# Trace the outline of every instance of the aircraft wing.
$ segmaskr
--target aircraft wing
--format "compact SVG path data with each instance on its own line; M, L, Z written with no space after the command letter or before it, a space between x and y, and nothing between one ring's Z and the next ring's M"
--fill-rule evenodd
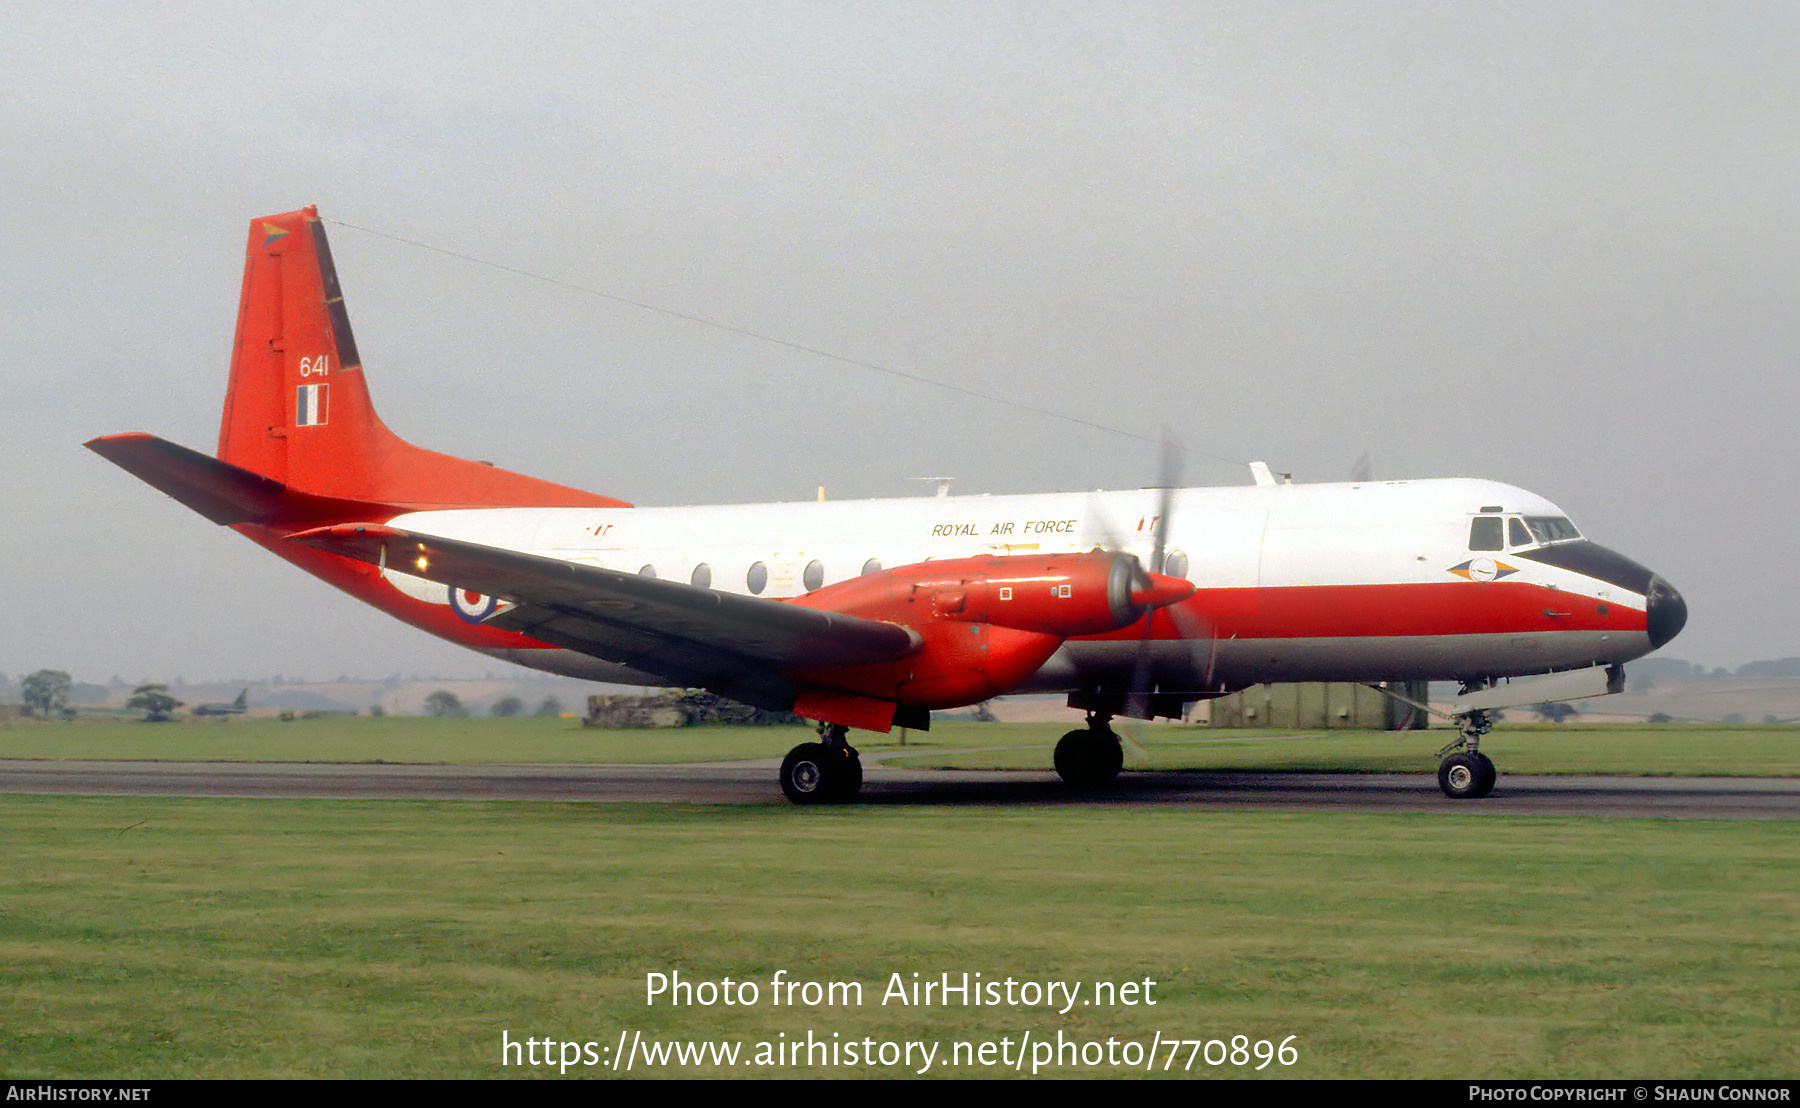
M794 667L849 666L895 660L916 652L921 641L916 633L900 625L826 611L373 524L343 524L296 533L290 541L511 602L484 623L687 685L712 689L754 704L789 702L796 684L783 675Z

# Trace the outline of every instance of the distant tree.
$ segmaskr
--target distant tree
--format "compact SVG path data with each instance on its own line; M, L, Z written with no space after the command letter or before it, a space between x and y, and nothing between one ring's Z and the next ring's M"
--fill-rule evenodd
M546 697L533 714L537 717L558 717L562 714L563 706L557 697L552 695Z
M998 716L992 711L990 706L991 702L984 701L973 706L971 714L973 721L983 723L998 722Z
M1647 674L1658 680L1669 681L1681 681L1706 677L1706 668L1684 660L1654 656L1632 662L1630 671L1634 676L1641 673Z
M1658 712L1648 717L1647 722L1653 724L1665 724L1673 722L1673 718L1669 715L1665 713Z
M1635 694L1643 694L1657 685L1656 679L1653 675L1641 672L1634 675L1630 682L1630 691Z
M507 696L498 700L490 707L489 714L494 717L501 718L510 718L518 716L523 712L524 706L522 699L516 696Z
M1721 721L1722 724L1730 726L1736 726L1744 723L1744 718L1742 714L1734 712L1725 715Z
M40 670L25 677L21 684L21 694L24 705L34 714L49 718L62 715L67 707L72 682L68 673L60 671Z
M370 706L369 715L374 718L380 718L385 717L386 713L385 707L378 703Z
M435 717L467 717L469 712L456 695L446 690L437 690L425 698L425 707L428 714Z
M1752 662L1739 666L1734 673L1741 677L1793 677L1800 676L1800 657L1788 657L1779 659Z
M1578 710L1571 704L1560 702L1546 702L1535 705L1533 710L1541 717L1555 724L1560 724L1579 714Z
M137 687L131 698L126 701L125 707L132 710L142 710L146 712L145 722L165 722L171 719L175 710L184 704L169 694L167 684L145 684Z

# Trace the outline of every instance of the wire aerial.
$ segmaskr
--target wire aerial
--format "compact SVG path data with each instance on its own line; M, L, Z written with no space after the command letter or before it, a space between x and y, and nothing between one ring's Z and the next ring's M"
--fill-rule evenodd
M744 328L690 312L681 311L504 263L486 259L395 233L328 218L325 222L469 263L645 311L723 331L877 373L1145 443L1159 444L1160 437L1134 432L1086 418L834 352L830 350ZM1206 458L1236 466L1248 465L1246 461L1193 450Z

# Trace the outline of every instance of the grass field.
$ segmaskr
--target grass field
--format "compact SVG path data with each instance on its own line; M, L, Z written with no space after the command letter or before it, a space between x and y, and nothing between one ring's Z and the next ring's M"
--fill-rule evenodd
M779 757L809 735L803 728L704 728L638 731L593 730L559 719L453 719L357 717L296 721L183 722L153 725L135 721L17 724L0 728L0 758L28 758L447 763L668 763ZM1577 725L1500 727L1482 745L1505 772L1800 776L1800 726ZM1163 769L1253 770L1274 769L1362 772L1432 772L1436 766L1435 751L1452 737L1448 730L1409 733L1324 731L1301 734L1160 726L1134 729L1142 742L1127 744L1127 767ZM909 734L905 765L1047 769L1053 745L1069 724L982 724L951 722ZM865 751L897 752L896 737L857 733L852 740Z
M1290 1043L1298 1059L1265 1077L1785 1077L1800 1071L1800 852L1787 822L1484 817L1477 828L1453 815L1230 813L1134 809L845 808L398 801L373 802L0 796L0 1077L488 1077L555 1073L501 1062L501 1035L615 1046L620 1036L756 1044L802 1040L936 1043L935 1076L985 1076L1015 1071L947 1061L953 1043L1069 1041L1143 1052L1156 1039ZM22 724L0 728L0 757L373 762L670 762L777 757L808 734L799 728L596 732L560 720L359 719L290 722ZM1796 728L1582 726L1500 729L1484 745L1507 772L1800 774ZM1163 768L1429 771L1447 732L1269 734L1157 726L1127 761ZM1155 1005L907 1006L880 1003L891 974L1001 981L1125 984L1152 980ZM1044 768L1063 725L951 724L911 735L906 754L934 764ZM759 983L755 1004L646 1006L645 974ZM920 1068L901 1066L646 1064L643 1075L898 1076ZM793 979L860 984L861 1004L776 1007L768 983L782 969ZM1065 1054L1045 1074L1120 1077L1118 1065L1069 1065ZM1233 1077L1254 1067L1208 1066L1202 1054L1191 1073Z
M1311 1077L1781 1077L1800 1071L1800 857L1789 825L1759 821L1483 819L1478 829L1452 817L1080 809L838 809L582 804L0 797L0 1071L11 1077L494 1077L521 1073L500 1065L500 1035L615 1044L623 1030L654 1040L804 1038L951 1041L1069 1035L1080 1041L1296 1037L1297 1064L1264 1075ZM884 982L914 972L1086 983L1153 980L1156 1005L1038 1008L881 1005ZM863 1004L824 1008L730 1007L645 1005L647 972L764 983L783 968L794 978L862 983ZM667 1065L643 1075L898 1076L905 1068ZM1047 1068L1055 1076L1121 1076L1103 1065ZM940 1077L992 1073L938 1064Z

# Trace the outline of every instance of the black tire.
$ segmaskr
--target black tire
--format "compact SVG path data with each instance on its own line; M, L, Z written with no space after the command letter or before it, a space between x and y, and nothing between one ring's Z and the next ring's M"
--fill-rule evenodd
M850 748L835 749L822 743L804 743L793 748L783 761L780 777L782 790L789 800L796 804L817 804L846 802L854 799L860 790L863 775L859 756Z
M795 746L784 759L780 773L781 788L789 800L796 804L816 804L828 802L831 798L833 760L830 750L823 743L806 743Z
M1111 732L1092 729L1081 729L1067 733L1057 744L1054 754L1054 764L1057 772L1064 782L1072 788L1085 791L1104 787L1116 779L1123 765L1122 746Z
M859 755L852 748L843 756L839 771L839 778L834 799L839 802L850 802L856 800L863 782L863 773Z
M1085 729L1067 732L1054 748L1053 762L1057 773L1065 783L1073 787L1080 787L1080 782L1084 780L1087 766L1086 748L1088 733Z
M1096 734L1096 742L1100 759L1100 785L1109 785L1116 780L1123 767L1123 747L1119 739L1111 731Z
M1489 758L1485 754L1476 753L1471 756L1476 761L1478 774L1477 789L1472 798L1484 798L1490 794L1497 780L1497 769Z
M1497 777L1497 772L1489 759L1479 754L1456 753L1443 759L1438 770L1438 782L1445 795L1452 799L1479 799L1489 794Z

